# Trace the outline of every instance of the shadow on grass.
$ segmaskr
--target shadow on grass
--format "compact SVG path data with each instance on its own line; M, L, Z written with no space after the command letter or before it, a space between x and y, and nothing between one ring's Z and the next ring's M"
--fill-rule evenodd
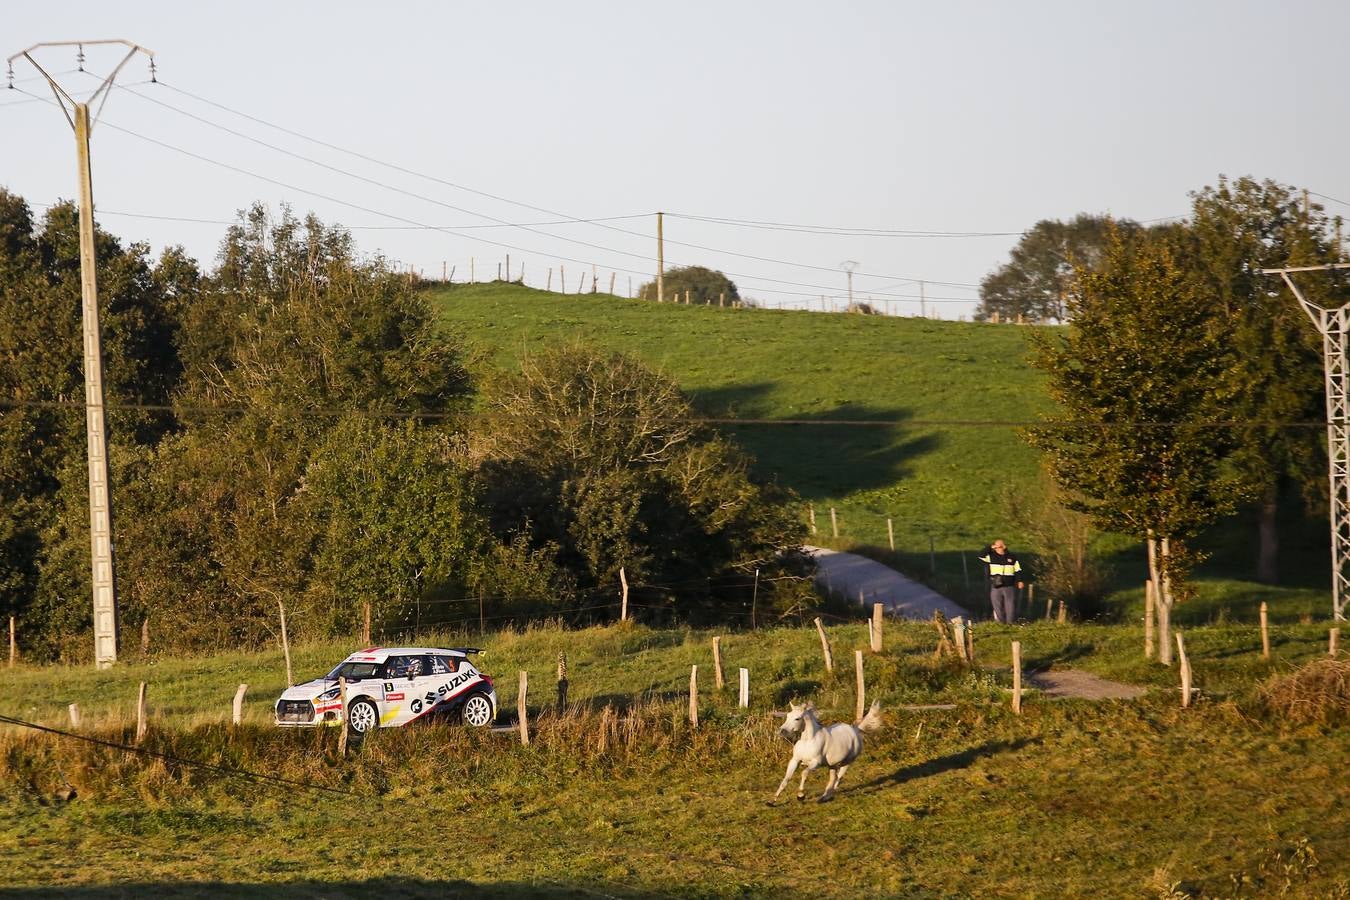
M717 425L755 458L754 470L759 476L786 484L808 501L891 486L911 473L910 462L939 448L942 437L930 430L920 434L897 423L912 418L912 410L846 402L832 409L787 413L768 401L775 386L765 383L754 383L693 391L692 397L696 410L709 417L732 419L789 419L796 424L726 423Z
M532 883L526 882L477 883L461 880L436 881L390 877L356 881L317 881L230 883L216 881L188 882L131 882L82 886L67 885L44 887L0 888L0 898L78 898L82 900L128 900L141 897L172 898L246 898L265 897L285 900L339 900L372 897L405 899L459 897L492 898L525 897L558 898L589 898L597 896L648 896L648 892L635 887L605 883L588 883L559 881Z
M1007 752L1013 752L1041 742L1039 738L1020 738L1012 741L991 741L915 765L904 767L888 775L882 776L855 788L856 793L871 793L919 779L969 767L978 760Z
M1037 656L1030 656L1024 659L1023 664L1024 670L1035 672L1047 670L1055 664L1069 663L1074 660L1090 656L1095 652L1095 644L1077 641L1072 641L1061 649Z

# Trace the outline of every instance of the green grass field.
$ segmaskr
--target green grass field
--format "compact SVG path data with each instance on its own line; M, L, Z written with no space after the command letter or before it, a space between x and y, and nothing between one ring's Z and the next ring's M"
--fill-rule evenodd
M980 324L768 310L741 310L665 305L601 295L559 295L513 285L493 284L431 289L447 325L480 353L482 366L510 367L522 349L575 338L637 355L681 384L701 414L714 417L799 420L810 424L724 426L757 460L760 475L786 482L815 507L823 541L828 542L830 505L837 508L842 535L850 541L885 542L887 515L893 517L898 544L926 551L930 534L942 550L977 549L991 532L1007 527L997 501L1003 485L1016 485L1034 474L1035 453L1018 438L1014 428L919 424L980 420L1027 422L1045 405L1039 377L1024 364L1025 329ZM844 425L856 421L914 424Z
M152 726L146 749L332 788L343 794L269 785L46 735L0 729L0 896L156 896L433 897L479 892L492 896L937 896L1350 896L1350 859L1342 852L1350 818L1342 767L1350 746L1346 725L1295 725L1263 714L1253 695L1258 680L1326 654L1321 626L1276 625L1272 662L1261 660L1256 629L1235 624L1189 629L1186 637L1202 696L1191 710L1178 709L1175 673L1141 659L1139 630L1125 626L990 626L979 629L976 671L932 658L933 632L921 623L887 623L882 654L864 653L869 695L887 706L887 727L871 737L833 804L768 803L790 754L769 713L795 697L813 697L827 722L853 717L852 650L866 647L866 629L854 623L829 629L839 667L826 674L814 630L799 628L725 634L726 667L751 669L751 708L737 710L734 689L712 687L710 632L618 625L573 632L550 626L486 635L483 667L497 676L504 708L515 709L516 669L529 672L533 741L438 726L379 733L345 761L336 754L334 731L281 731L266 724L285 672L279 652L130 662L111 671L23 666L0 676L0 713L65 728L65 704L79 702L87 731L115 741L130 740L137 681L148 680ZM1027 668L1074 666L1151 687L1135 702L1048 701L1030 693L1020 718L1008 708L1008 639L1021 639ZM295 648L296 679L315 676L351 648L334 644ZM572 708L561 717L551 709L558 652L568 653ZM227 727L230 699L239 681L251 684L244 726ZM687 725L689 670L701 666L700 728ZM903 710L901 704L955 703L954 709ZM807 786L812 797L824 786L818 773Z
M560 295L509 284L435 286L428 289L448 328L473 350L480 373L511 366L523 350L573 338L632 353L677 381L704 416L805 421L810 424L721 425L756 457L758 474L791 486L816 511L816 543L875 556L961 600L979 599L974 552L999 533L1021 550L1036 549L1009 519L1003 497L1009 492L1032 496L1038 491L1037 456L1012 424L1032 421L1049 408L1042 377L1027 364L1029 328L917 319L659 304L604 295ZM1290 615L1330 615L1326 522L1302 514L1294 501L1282 524L1285 588L1273 591L1255 584L1255 530L1250 514L1225 522L1200 543L1214 557L1198 571L1204 621L1241 616L1265 598ZM1141 547L1121 536L1105 536L1097 546L1117 592L1110 604L1128 611L1145 578ZM841 538L830 535L829 507L837 510ZM886 518L892 518L897 552L889 552ZM913 424L845 425L842 421L861 421Z

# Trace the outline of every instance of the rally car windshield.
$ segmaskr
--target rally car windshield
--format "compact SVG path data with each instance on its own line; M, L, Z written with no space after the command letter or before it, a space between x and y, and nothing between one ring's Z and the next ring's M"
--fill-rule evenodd
M381 664L372 662L344 662L339 665L326 676L326 680L335 680L343 676L350 681L358 680L375 677L379 677Z

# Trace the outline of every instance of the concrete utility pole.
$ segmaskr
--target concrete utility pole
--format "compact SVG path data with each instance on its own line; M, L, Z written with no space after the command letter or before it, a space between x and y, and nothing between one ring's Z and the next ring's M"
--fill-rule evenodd
M839 265L847 274L848 305L847 310L850 314L854 310L853 289L853 282L852 280L853 272L859 264L857 261L847 260Z
M7 58L11 81L15 59L24 58L46 79L75 134L80 196L79 223L88 470L95 663L99 669L110 667L117 659L117 603L112 526L113 513L110 492L98 306L92 184L89 139L98 112L91 115L90 105L96 103L100 112L119 71L139 52L150 58L151 80L154 76L153 52L124 40L39 43ZM129 50L87 101L78 103L30 54L41 48L77 46L79 67L83 72L84 46L119 45Z
M1323 337L1329 471L1333 609L1335 620L1345 620L1347 598L1350 594L1350 359L1347 355L1350 333L1350 302L1332 310L1311 301L1303 294L1290 276L1294 273L1327 271L1350 268L1345 265L1328 264L1303 267L1260 269L1261 274L1279 274Z
M656 212L657 258L658 265L657 278L657 299L659 303L663 301L664 254L663 247L663 212Z

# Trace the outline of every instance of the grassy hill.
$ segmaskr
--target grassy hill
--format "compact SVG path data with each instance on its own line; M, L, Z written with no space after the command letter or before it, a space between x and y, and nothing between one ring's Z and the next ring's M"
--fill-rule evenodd
M665 305L601 295L560 295L512 285L492 284L433 289L433 296L450 327L483 352L491 365L509 366L522 349L574 337L635 354L676 380L693 398L699 413L716 417L791 420L808 423L726 426L726 430L757 457L760 474L787 483L816 508L818 528L828 537L830 505L837 508L842 536L853 541L886 543L886 516L893 517L897 544L927 552L930 534L940 550L976 549L994 533L1007 528L997 501L1000 490L1034 481L1035 456L1011 427L935 426L921 423L980 420L1027 421L1044 405L1039 376L1024 365L1025 329L972 323Z
M1015 423L1031 421L1048 407L1042 376L1027 365L1027 327L773 310L742 310L664 305L601 294L563 295L507 284L436 286L429 291L449 327L480 354L479 367L511 367L521 350L574 337L636 355L676 380L705 416L804 422L722 426L756 457L759 474L788 484L816 511L817 543L874 555L962 600L980 593L973 552L999 534L1021 549L1035 550L1009 519L1003 499L1008 491L1024 495L1038 491L1037 455L1020 437ZM1209 618L1255 619L1255 606L1265 598L1291 616L1329 613L1325 523L1294 513L1285 521L1285 569L1293 587L1271 592L1244 581L1254 573L1253 528L1245 518L1224 524L1205 544L1215 556L1200 575L1209 577L1193 610ZM1142 610L1142 555L1131 541L1107 538L1099 548L1114 568L1122 607ZM837 510L841 538L830 537L829 507ZM889 554L886 517L892 518L897 553Z

